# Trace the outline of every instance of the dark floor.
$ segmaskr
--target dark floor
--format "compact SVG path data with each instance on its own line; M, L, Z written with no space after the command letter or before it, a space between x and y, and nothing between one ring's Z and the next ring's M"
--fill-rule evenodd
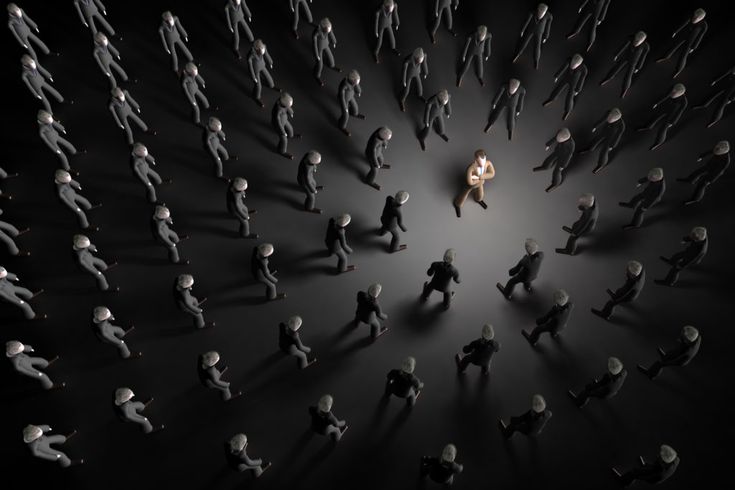
M20 80L19 48L8 32L3 79L17 99L5 99L4 168L21 176L2 182L4 220L32 230L17 241L31 258L1 257L0 264L21 277L23 286L47 291L31 302L49 320L28 323L8 304L0 309L3 340L17 339L34 346L38 355L62 358L47 370L53 380L68 382L66 390L46 393L30 380L3 368L1 455L4 488L193 488L235 488L251 482L226 467L221 444L236 432L248 433L250 453L274 462L257 484L261 488L410 488L416 485L419 456L439 453L448 441L457 445L464 472L455 479L455 488L615 488L608 467L634 465L639 454L652 458L662 442L675 447L681 458L679 470L662 488L696 489L705 477L713 488L724 487L730 456L721 448L733 438L727 401L733 309L733 224L732 171L713 187L700 205L681 207L692 188L673 181L693 169L697 155L733 133L733 116L706 130L707 115L687 112L669 144L649 153L654 134L629 131L612 166L593 176L593 157L575 158L563 187L545 194L551 174L529 171L545 157L544 144L561 126L562 99L543 109L558 64L585 45L582 37L566 42L578 2L552 2L555 19L539 72L533 70L529 52L515 65L510 64L517 34L534 2L462 2L455 21L461 36L454 39L442 28L437 46L430 45L426 29L427 2L401 0L398 45L405 54L420 44L428 51L428 95L448 87L454 111L447 125L448 145L432 134L425 154L416 140L424 105L410 98L408 113L400 113L396 97L402 60L385 51L380 66L371 60L374 1L317 0L312 6L317 19L329 14L338 40L336 63L362 72L364 121L351 120L352 139L336 129L338 74L325 69L328 85L320 90L311 76L310 27L302 27L299 42L290 37L287 2L252 2L255 35L263 37L275 62L275 80L295 97L295 128L305 136L290 147L298 157L313 147L324 155L317 178L326 188L316 199L324 216L300 212L302 196L295 185L297 163L273 154L275 138L268 121L276 92L264 89L265 110L253 103L246 65L233 57L221 2L106 1L110 20L124 39L111 38L122 54L122 64L139 83L124 85L142 105L144 118L159 134L140 138L158 160L158 171L176 182L160 189L179 233L192 235L180 248L190 267L168 265L165 250L150 240L149 221L152 209L128 166L129 150L107 111L108 85L92 57L92 42L70 2L56 8L30 0L21 5L40 26L42 38L62 56L41 57L63 95L76 101L56 108L71 141L89 152L71 159L86 197L105 205L89 213L91 223L102 228L91 236L102 258L121 262L107 277L121 293L98 293L70 259L71 237L78 232L75 217L57 202L52 183L57 161L36 135L36 104ZM619 104L631 129L648 119L650 105L670 89L673 63L653 63L668 47L670 33L696 6L690 3L615 1L587 60L591 77L568 124L580 147L589 141L591 123ZM250 280L249 257L255 241L236 238L236 224L225 214L225 182L213 178L211 164L157 33L160 12L171 7L185 25L210 99L228 134L227 147L241 158L225 167L225 174L249 179L248 205L258 210L252 229L277 248L272 260L287 300L262 305L262 288ZM710 30L682 76L692 105L710 94L709 82L729 68L733 60L721 50L731 41L725 2L706 0ZM649 32L651 60L624 101L618 99L620 79L601 89L598 85L623 37L641 28ZM657 346L670 346L685 323L695 325L704 337L701 353L686 369L669 370L653 383L635 371L635 363L653 361ZM679 250L679 238L696 225L707 226L711 239L710 254L673 289L653 284L667 269L656 257ZM529 92L514 142L508 142L500 125L490 136L482 134L494 90L511 76L520 77ZM635 194L635 181L656 165L665 169L670 189L639 231L621 232L631 213L615 204ZM20 432L29 423L51 425L57 433L80 431L62 450L87 463L66 470L30 457ZM427 266L453 246L462 278L452 310L442 313L437 295L424 306L417 302ZM649 282L639 300L608 323L590 314L588 308L604 304L606 288L621 285L626 261L635 257L647 267ZM487 212L469 200L459 220L450 205L475 148L485 147L498 173L487 189ZM508 304L493 287L522 255L526 237L536 237L547 256L532 295L521 292ZM471 75L456 89L454 69L466 33L482 22L493 32L493 51L482 90ZM630 373L618 397L577 410L565 393L603 372L609 355L620 356ZM550 307L552 291L563 286L577 306L560 342L544 338L534 351L519 333ZM576 199L582 192L594 192L601 208L600 226L575 258L552 253L566 238L560 227L577 219ZM108 305L121 325L136 324L128 345L145 353L142 359L121 362L111 347L99 344L88 327L93 306ZM489 321L502 345L489 380L473 369L458 378L452 358ZM526 411L533 393L543 393L554 416L537 441L518 436L505 443L496 427L497 419ZM380 280L383 304L391 331L372 346L366 328L350 329L356 291ZM416 407L408 412L397 398L381 403L385 373L409 354L417 358L417 374L427 384ZM156 397L146 414L167 429L150 437L116 420L109 397L118 386L130 386L139 398ZM386 254L388 239L374 236L384 198L403 188L412 194L405 208L407 252ZM208 297L206 317L218 323L214 330L194 331L189 318L175 310L170 289L173 278L186 270L196 276L195 295ZM218 349L233 385L247 394L227 405L199 384L194 367L198 353ZM322 256L326 220L345 211L354 216L347 233L359 271L335 277L336 259ZM309 437L307 408L326 392L335 396L334 411L351 429L333 451L321 436ZM303 372L277 351L277 325L294 313L303 316L302 337L320 361ZM363 184L365 141L382 124L395 131L387 157L393 168L380 174L381 193Z

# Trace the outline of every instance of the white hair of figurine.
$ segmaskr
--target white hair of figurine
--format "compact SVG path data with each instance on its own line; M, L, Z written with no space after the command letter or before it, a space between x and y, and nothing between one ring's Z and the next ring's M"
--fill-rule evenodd
M222 130L222 124L220 120L218 118L214 117L210 117L208 121L208 127L211 131L218 132Z
M6 342L6 357L12 357L17 355L24 351L24 345L20 341L13 340Z
M236 191L240 192L245 191L248 187L248 183L246 179L241 177L236 177L233 181L233 187Z
M685 85L681 83L677 83L672 87L671 94L670 93L671 98L678 98L682 96L686 93L686 89Z
M717 143L714 148L713 151L714 154L719 156L722 155L729 153L730 149L730 145L728 140L722 140Z
M34 441L38 439L43 435L43 431L40 427L33 425L27 425L23 430L23 439L25 443L29 443Z
M451 248L446 250L443 257L443 261L446 263L451 264L453 263L456 257L456 250Z
M220 360L220 356L218 352L214 351L208 351L202 355L202 362L204 366L208 367L212 367L216 365Z
M53 122L53 117L51 113L47 111L43 110L39 110L37 114L37 118L38 122L42 123L49 124Z
M302 324L302 319L299 315L294 315L289 318L287 322L287 325L290 330L295 331L299 330Z
M389 141L392 137L392 131L390 128L386 127L381 127L379 130L378 135L382 140Z
M544 397L536 393L532 398L532 410L537 413L543 412L546 408L546 403Z
M319 411L326 413L326 412L330 412L333 405L333 398L330 394L325 394L319 399L318 403L318 407Z
M410 197L408 192L401 190L403 191L398 191L395 195L395 200L401 205L405 203L409 198Z
M539 250L539 244L532 238L527 238L525 241L524 245L525 251L526 249L527 254L532 255L538 252Z
M699 336L699 332L695 327L691 326L686 326L682 329L682 333L685 338L690 342L692 342L696 341Z
M94 308L93 313L93 317L96 322L101 322L109 319L113 316L111 312L106 306L99 306Z
M521 84L520 80L519 80L515 78L511 78L509 81L508 88L509 92L511 95L516 93L519 88L520 88Z
M659 167L655 167L650 170L647 175L647 179L651 182L657 182L661 181L664 177L664 173L662 168Z
M368 288L367 292L369 296L373 298L377 298L380 294L382 290L382 285L378 283L371 284Z
M147 148L144 144L140 143L135 143L133 149L133 154L138 157L144 157L148 156L148 152Z
M572 138L571 137L571 133L569 129L567 128L561 128L557 133L555 138L558 143L562 143L567 141Z
M451 463L455 461L457 453L457 447L453 444L448 444L443 448L441 457L442 461Z
M402 361L401 370L403 372L408 374L412 374L413 373L415 369L416 361L414 357L409 356Z
M616 357L609 357L607 363L607 367L610 374L614 375L618 375L623 369L623 363Z
M288 108L292 106L294 101L293 102L293 97L289 94L285 92L284 91L279 98L279 104L284 107Z
M622 118L622 113L620 109L618 108L612 108L608 113L607 117L607 121L608 123L612 123L616 122Z
M307 159L310 164L315 165L320 164L322 159L321 155L318 151L312 150L310 151L309 151L307 155Z
M579 67L584 62L584 58L579 54L575 54L571 57L570 64L570 68L573 70Z
M155 215L156 219L160 220L164 220L169 218L170 216L170 210L166 207L161 205L157 205L155 209Z
M68 183L72 181L70 173L65 170L61 169L59 169L55 171L55 181L58 183Z
M125 387L121 387L115 391L114 400L115 405L119 406L127 402L132 399L134 395L133 391L129 388Z
M485 324L482 328L482 338L485 340L490 340L494 339L495 334L493 325L489 324Z
M643 270L643 266L640 262L635 260L632 260L627 263L627 271L631 276L636 277L640 275Z
M184 289L188 289L192 287L194 283L194 279L192 275L188 274L181 274L178 278L177 280L177 284L180 288Z
M90 239L87 236L79 234L73 237L73 244L75 248L80 249L84 249L90 247L91 243Z
M340 227L346 227L351 221L351 216L348 214L342 214L335 219L335 224Z
M239 433L230 438L229 444L231 452L236 453L240 453L244 449L247 444L247 437L244 433Z
M707 239L707 229L704 227L699 226L695 227L691 230L690 235L694 240L699 242L703 241Z
M661 460L668 464L673 462L678 456L676 451L669 445L663 444L660 448L660 454Z
M437 93L437 97L439 101L442 105L446 105L449 101L449 94L447 90L446 89L442 89Z
M585 208L589 208L593 206L595 202L595 197L593 194L587 193L586 194L582 194L578 199L578 205L583 207Z
M265 243L258 245L258 253L263 257L268 257L273 254L274 250L274 246L272 244L268 243Z
M569 296L566 291L562 289L557 289L553 294L553 299L555 304L562 307L566 305L569 300Z
M637 31L639 32L636 32L633 38L633 45L637 47L638 46L645 42L647 38L647 36L646 32L642 31Z

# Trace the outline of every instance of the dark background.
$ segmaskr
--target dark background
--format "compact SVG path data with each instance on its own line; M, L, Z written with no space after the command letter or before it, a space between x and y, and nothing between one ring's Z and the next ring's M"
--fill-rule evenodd
M159 133L156 137L136 133L158 160L158 171L175 182L159 188L159 198L170 207L177 232L193 237L179 246L190 266L169 265L165 250L150 239L151 207L128 165L129 150L107 109L110 87L93 59L91 34L79 21L72 2L25 1L20 6L40 25L40 36L59 57L41 55L40 62L53 73L56 87L76 104L54 105L72 143L89 151L70 160L86 197L105 206L88 214L100 231L90 235L102 258L121 262L107 277L120 294L96 292L91 278L78 271L69 256L77 219L57 201L52 182L57 160L38 138L35 117L39 106L20 81L20 48L6 31L3 168L22 175L1 184L15 199L0 201L4 220L33 230L17 240L31 258L2 257L0 264L20 276L22 286L47 290L31 304L49 320L28 323L8 304L0 309L3 340L17 339L34 346L41 357L62 356L47 371L51 379L68 383L63 391L43 392L34 381L2 368L1 462L6 488L54 486L61 488L235 488L251 481L226 467L221 444L237 431L248 434L250 455L273 461L273 466L256 484L262 488L407 488L415 485L420 455L439 454L445 443L454 442L465 471L455 479L456 488L615 488L609 466L630 467L640 454L653 459L661 442L674 446L682 459L678 471L662 488L695 488L704 477L723 484L731 455L722 447L734 437L728 417L732 304L732 171L713 187L700 205L681 207L694 188L673 181L694 169L697 155L733 133L730 113L713 129L705 129L711 111L686 114L666 145L649 153L654 134L631 131L650 117L649 106L670 90L675 63L654 64L670 45L670 33L699 6L707 8L710 30L679 80L687 85L690 106L710 95L709 82L732 66L727 2L614 1L587 61L591 74L568 124L581 148L589 141L591 124L612 106L620 106L629 127L616 160L600 175L591 174L596 156L576 157L561 188L546 194L551 172L530 173L545 156L544 144L562 125L563 98L547 109L540 106L552 87L553 73L567 57L586 46L586 33L567 42L579 2L549 2L555 22L538 71L532 69L531 46L515 66L511 62L518 34L534 2L463 1L455 15L456 39L440 28L437 46L429 44L426 1L400 0L399 47L405 55L419 45L427 50L430 76L425 83L426 96L448 87L455 113L447 123L448 145L432 133L425 154L416 141L424 105L411 96L408 113L400 113L397 99L402 61L385 49L381 65L372 62L374 1L317 0L312 6L316 20L329 15L337 37L336 64L362 73L364 121L350 120L351 139L338 131L336 88L342 76L325 68L326 87L320 89L312 77L311 28L302 24L300 41L292 39L287 1L251 1L254 34L265 41L275 62L274 79L294 96L295 129L305 137L289 145L297 160L291 162L273 153L276 138L269 121L276 92L264 88L265 110L253 103L246 64L235 60L221 2L107 1L108 19L124 39L110 38L122 55L121 65L140 83L124 85L142 106L144 120ZM212 177L212 164L157 33L162 10L172 9L188 31L191 48L228 137L226 146L241 159L225 164L225 174L249 179L248 204L259 211L251 224L260 241L237 239L236 223L225 214L225 183ZM604 89L598 86L624 38L639 29L647 30L652 49L647 65L624 101L618 99L622 75ZM635 364L652 362L658 346L671 346L684 324L696 325L704 339L700 354L687 368L669 370L653 383L636 371ZM449 247L455 248L462 279L451 311L442 312L437 294L425 306L417 303L426 268ZM685 272L675 289L653 284L668 268L656 258L680 250L679 239L697 225L708 227L711 251L700 266ZM482 134L495 89L513 75L521 79L529 94L512 143L500 123L490 136ZM664 167L670 189L639 231L622 232L632 212L616 205L636 193L634 182L654 166ZM526 237L536 237L547 256L532 296L519 289L509 304L493 286L522 255ZM634 258L645 264L650 279L638 301L607 323L588 311L605 303L605 288L621 285L627 260ZM67 469L30 457L20 432L28 424L50 424L56 433L80 432L61 449L86 464ZM618 397L577 410L565 393L604 372L609 355L621 357L630 374ZM543 338L534 351L519 333L550 307L553 290L566 288L577 307L560 342ZM455 87L455 67L466 35L480 23L488 25L494 43L482 90L470 72L460 90ZM498 174L486 187L486 212L469 199L459 220L451 206L475 149L486 148ZM475 368L458 378L452 358L489 321L502 345L488 380ZM350 329L356 291L380 280L384 287L381 299L391 331L372 346L366 328ZM416 408L408 412L398 398L381 405L385 373L409 354L417 358L416 374L427 383ZM543 393L554 416L537 441L518 435L506 443L497 431L497 419L526 411L534 393ZM126 339L131 349L145 352L141 360L121 361L112 346L99 344L88 327L94 305L108 305L120 324L138 327ZM404 208L407 252L386 254L388 239L374 236L385 195L405 188L412 196ZM576 199L582 192L594 192L602 212L597 231L580 244L581 256L555 255L568 236L560 229L577 219ZM217 348L234 388L242 387L247 394L227 405L199 384L194 367L198 353ZM150 437L116 419L110 404L114 388L129 385L140 400L155 396L145 415L167 429ZM359 271L335 277L336 259L322 257L327 219L345 212L354 216L347 233ZM351 426L334 451L322 436L308 437L308 408L325 392L335 396L334 412ZM263 305L263 289L249 278L251 248L265 239L276 246L272 262L287 300ZM198 332L171 301L172 278L185 271L195 275L194 295L209 298L204 315L218 327ZM313 147L324 155L317 178L326 188L316 198L325 215L304 214L295 180L298 158ZM302 338L320 360L303 372L277 350L277 325L294 313L303 316ZM368 167L362 154L369 134L383 124L395 132L386 159L394 168L380 173L381 193L360 182ZM243 35L243 59L249 46Z

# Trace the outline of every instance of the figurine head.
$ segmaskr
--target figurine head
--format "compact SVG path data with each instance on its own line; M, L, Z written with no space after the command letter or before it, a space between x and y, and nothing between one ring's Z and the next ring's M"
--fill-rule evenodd
M677 83L672 88L670 93L670 97L676 99L674 98L678 98L682 96L686 93L686 87L683 85L685 84Z
M540 3L537 7L536 11L536 15L538 19L539 19L543 18L546 14L548 10L548 5L544 4L545 3Z
M318 403L318 407L319 411L326 413L331 411L333 404L333 398L330 394L325 394L319 399Z
M34 441L38 439L43 435L43 431L40 427L33 425L27 425L23 430L23 439L25 443L29 443Z
M394 0L384 0L383 5L384 8L386 12L393 12L394 8L395 8L395 4Z
M677 457L677 453L671 446L665 445L661 445L660 450L659 456L663 462L668 464L673 462Z
M569 129L567 128L561 128L557 133L555 138L557 142L558 143L562 143L568 141L571 137L571 133Z
M583 63L584 59L580 54L575 54L571 57L570 64L570 68L573 70L577 68Z
M706 240L708 235L707 234L707 230L705 227L697 226L692 229L690 233L690 237L695 241L700 242Z
M94 308L93 313L93 318L95 322L99 323L107 320L112 318L112 313L107 307L103 306L99 306Z
M532 410L537 413L543 412L546 408L546 403L544 397L538 394L534 394L532 398Z
M140 143L135 143L133 149L133 153L135 156L143 158L148 156L148 152L147 148L144 144Z
M220 120L218 118L214 117L210 117L208 121L208 129L213 132L218 132L222 130L222 124Z
M401 367L401 371L408 374L412 374L414 372L415 368L416 361L414 357L406 357L402 362Z
M394 197L396 201L399 205L403 205L409 198L409 193L406 191L401 190L397 192Z
M202 355L202 362L204 366L209 368L214 366L218 363L220 359L220 355L215 351L208 351Z
M279 99L279 104L283 107L288 108L292 107L293 103L293 97L289 94L285 92L283 93L282 93Z
M390 141L392 137L392 131L390 128L386 127L381 127L378 132L378 134L379 138L385 141Z
M302 319L299 315L295 315L290 317L287 321L287 326L289 330L294 331L294 332L299 330L302 324Z
M247 435L240 433L238 433L231 438L229 442L230 450L233 453L240 453L244 449L247 444Z
M235 177L237 178L233 179L232 185L235 190L239 192L243 192L244 191L248 188L248 183L246 179L241 177Z
M662 168L658 167L654 168L652 168L648 173L647 175L647 179L651 182L657 182L661 181L664 177L664 173Z
M511 95L515 94L518 90L520 88L521 84L520 80L513 78L512 77L509 81L508 86L508 90Z
M487 155L484 149L479 149L475 151L474 156L475 160L478 164L483 165L486 163L487 159Z
M162 18L164 22L170 25L174 25L174 19L173 15L170 11L166 11L162 13Z
M0 279L3 279L7 277L7 271L4 267L0 266Z
M477 28L477 36L480 41L484 41L486 39L488 31L487 26L483 25L479 25Z
M196 64L192 62L188 62L185 66L185 71L189 76L196 77L198 74L198 68Z
M155 209L154 215L156 219L161 220L166 220L170 218L170 210L166 207L162 205L158 205Z
M643 31L639 31L634 34L633 39L633 45L637 47L641 45L642 43L646 41L647 37L647 33Z
M30 55L24 54L21 58L21 62L23 66L31 70L35 70L37 66L35 61Z
M443 257L443 261L448 264L452 264L454 261L456 257L456 251L451 248L446 250Z
M14 3L9 3L7 6L7 10L9 14L10 15L18 18L22 17L22 11L19 6Z
M266 258L270 256L274 253L274 247L272 244L268 243L265 243L258 245L257 249L260 256Z
M108 46L109 42L107 36L103 33L99 31L94 35L94 41L97 45L104 46Z
M643 265L639 262L635 260L632 260L627 263L626 270L628 276L633 277L637 277L642 273L643 269Z
M178 276L177 283L178 287L182 288L183 289L188 289L192 287L194 283L194 279L192 275L188 274L182 274Z
M607 118L607 122L611 124L616 122L620 120L622 117L622 113L620 109L618 108L612 108L608 113Z
M379 296L382 290L382 285L378 283L374 283L368 287L367 294L371 297L375 299Z
M685 326L682 330L682 335L687 341L692 342L696 341L699 336L699 332L698 331L695 327L691 326Z
M266 47L265 43L260 39L256 39L253 44L254 49L258 54L262 55L265 53Z
M55 182L58 183L68 183L72 181L70 173L65 170L61 169L57 169L55 173Z
M312 150L307 153L307 159L308 163L312 165L316 165L320 164L322 159L321 155L318 151Z
M485 324L482 329L482 331L481 335L484 340L490 340L494 339L495 334L493 325L489 324Z
M449 94L447 90L445 89L441 89L437 94L437 98L443 107L445 105L449 102Z
M713 153L718 156L727 154L730 150L730 146L729 141L725 140L721 140L723 141L720 141L714 146Z
M86 236L80 234L73 237L73 244L74 248L79 249L85 249L90 247L91 243L90 239Z
M347 79L351 85L358 85L360 82L360 75L358 71L353 69L348 74Z
M614 357L609 357L607 363L607 368L610 374L614 375L618 375L623 369L623 364L618 358Z
M441 460L447 462L451 463L455 461L457 453L457 449L455 445L451 444L447 444L442 451Z
M532 255L536 254L539 250L539 244L532 238L527 238L524 243L524 247L528 255Z
M693 12L692 17L692 24L696 24L702 21L706 16L706 12L703 8L698 8Z
M557 289L553 294L553 300L556 305L562 307L567 304L569 300L569 296L566 291L562 289Z
M595 196L589 193L581 195L578 199L578 209L582 210L590 208L594 205L595 201Z
M347 226L351 221L351 217L350 215L345 213L335 218L335 224L339 227L343 228Z
M125 101L125 94L123 90L119 87L116 87L111 90L111 93L112 97L122 102Z
M47 111L43 110L39 110L37 114L37 120L39 123L46 124L51 124L53 121L53 117L51 113Z
M19 354L24 351L24 346L21 342L13 340L6 342L6 357L13 357Z
M131 389L126 387L121 387L123 388L118 388L115 392L114 397L114 401L115 405L119 406L127 402L133 398L134 394Z
M332 24L329 18L323 18L320 22L319 24L320 28L324 33L328 33L331 32L332 28Z
M416 63L423 63L425 56L423 49L421 47L417 48L413 51L413 59L414 59Z

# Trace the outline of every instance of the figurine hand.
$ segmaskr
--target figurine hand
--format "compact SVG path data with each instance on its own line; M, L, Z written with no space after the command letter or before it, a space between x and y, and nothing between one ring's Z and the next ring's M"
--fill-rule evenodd
M120 129L124 129L123 130L125 129L124 125L120 124L122 125L119 125Z
M317 61L321 61L321 58L318 54L316 57Z
M462 62L464 63L466 59L467 58L463 56L462 58Z
M42 99L42 96L38 95L35 97L40 100Z
M185 42L188 43L188 37L185 37Z
M85 27L89 27L89 25L85 22L83 23Z
M107 72L105 73L107 77L111 77L111 73Z
M406 87L406 82L403 82L403 87Z
M435 18L438 17L438 11L436 11L434 15Z
M598 21L597 24L597 25L601 25L602 21Z
M598 128L594 127L592 128L592 132L596 132L596 129Z
M550 147L551 146L546 146L545 149L545 151L549 151Z
M379 35L377 31L376 30L375 35L376 38L380 36Z
M28 46L25 44L23 44L23 47L26 49L28 49Z
M116 58L119 60L121 60L121 56L119 55L120 54L116 55Z
M167 54L171 55L171 51L168 49L166 49Z

